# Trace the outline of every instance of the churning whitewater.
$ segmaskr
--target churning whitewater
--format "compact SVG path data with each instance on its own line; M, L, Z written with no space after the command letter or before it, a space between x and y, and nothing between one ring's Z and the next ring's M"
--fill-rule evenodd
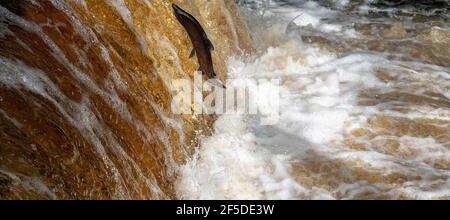
M273 125L263 125L259 115L229 114L221 115L215 123L213 136L203 138L193 158L181 167L176 187L178 197L185 199L363 199L370 198L397 199L450 199L450 71L448 59L450 45L449 12L431 7L408 6L393 8L374 1L341 1L271 1L268 6L251 1L240 1L242 9L252 29L259 53L251 57L237 57L229 59L228 66L229 88L250 87L246 84L270 83L272 79L279 79L279 121ZM257 101L271 103L268 98ZM430 22L423 22L424 16Z
M0 200L29 199L87 199L98 200L121 199L177 199L174 184L178 177L178 168L193 152L192 147L197 145L197 135L209 132L215 117L206 114L186 117L171 111L171 104L180 89L175 87L175 80L193 81L194 73L198 68L198 60L188 58L193 46L189 35L174 15L172 3L192 14L205 30L215 49L205 60L208 73L214 72L220 80L226 75L226 58L245 50L252 49L250 35L234 1L222 0L207 1L203 0L40 0L0 0ZM205 50L198 51L197 55L205 55Z

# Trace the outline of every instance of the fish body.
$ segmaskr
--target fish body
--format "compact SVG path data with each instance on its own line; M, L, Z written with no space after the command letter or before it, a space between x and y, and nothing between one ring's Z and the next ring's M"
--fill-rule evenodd
M175 16L180 23L184 28L188 34L193 46L193 50L191 53L190 57L196 55L200 67L199 70L200 71L211 79L215 79L216 75L214 69L212 60L211 51L215 49L204 30L198 21L191 15L185 11L175 4L172 4L172 6ZM225 88L224 84L220 85ZM218 81L217 79L212 81Z

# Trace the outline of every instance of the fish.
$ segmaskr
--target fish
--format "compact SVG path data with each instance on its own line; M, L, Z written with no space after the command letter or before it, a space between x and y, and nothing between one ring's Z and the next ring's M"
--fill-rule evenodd
M193 49L189 57L191 58L196 55L200 68L197 70L203 73L201 74L207 75L210 83L223 88L226 88L223 83L216 79L216 72L215 74L212 58L211 51L213 51L214 47L203 28L196 18L175 4L172 4L173 11L175 16L179 22L184 28L188 34L193 46Z

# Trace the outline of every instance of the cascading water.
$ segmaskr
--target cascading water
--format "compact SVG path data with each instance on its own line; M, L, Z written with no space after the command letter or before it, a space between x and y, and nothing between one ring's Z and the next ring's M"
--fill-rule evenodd
M223 77L226 73L225 58L235 53L240 53L251 49L251 42L243 22L239 19L237 7L230 1L188 1L108 0L104 1L52 0L22 0L18 1L0 1L0 199L164 199L175 198L174 187L178 166L183 163L196 144L196 135L208 132L213 116L173 115L170 108L173 95L178 92L172 85L172 79L190 79L197 68L196 61L188 58L191 47L189 38L172 14L171 3L175 2L193 13L204 25L217 49L213 56L218 74Z
M0 1L0 199L295 199L450 199L450 42L449 1L419 1L415 4L404 1L370 0L351 1L347 0L234 0L42 0ZM232 78L227 87L231 89L247 89L258 95L259 104L270 106L275 100L269 94L275 87L279 94L278 121L272 124L262 124L260 114L178 115L171 111L172 99L179 90L172 82L176 79L192 80L198 67L197 59L189 59L192 46L187 34L172 14L172 2L193 14L201 23L214 45L213 62L219 79ZM264 90L253 90L260 81L266 86Z

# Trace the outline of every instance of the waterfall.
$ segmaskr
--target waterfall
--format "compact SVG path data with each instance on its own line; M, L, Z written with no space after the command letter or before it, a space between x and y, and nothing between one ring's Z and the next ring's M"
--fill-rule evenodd
M186 33L172 14L171 3L176 3L190 12L202 22L216 48L213 57L218 74L223 78L226 74L225 60L231 55L251 50L251 40L237 8L232 1L218 1L116 0L112 1L46 0L22 0L18 1L0 1L0 199L168 199L175 198L173 183L177 177L178 168L191 154L197 143L197 136L207 132L215 116L190 116L173 114L169 106L176 91L171 82L176 79L192 80L194 71L198 68L197 60L188 58L192 46Z

